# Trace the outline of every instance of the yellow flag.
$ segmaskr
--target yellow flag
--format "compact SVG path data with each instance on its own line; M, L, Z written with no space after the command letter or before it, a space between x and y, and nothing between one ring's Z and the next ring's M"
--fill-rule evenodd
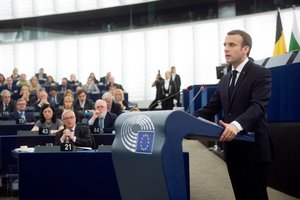
M273 53L273 56L275 56L287 53L285 40L282 26L280 14L279 10L278 9L277 15L277 19L276 32L275 45Z

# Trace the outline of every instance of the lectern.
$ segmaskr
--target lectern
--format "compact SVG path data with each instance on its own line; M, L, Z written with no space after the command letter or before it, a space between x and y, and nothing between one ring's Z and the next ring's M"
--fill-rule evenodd
M152 111L148 112L140 112L124 113L117 118L115 126L116 130L116 135L112 147L112 152L113 162L122 200L158 200L162 199L169 200L184 200L188 198L187 193L182 147L182 140L188 134L214 138L218 138L224 129L221 126L201 118L197 118L182 111ZM253 140L252 136L246 135L240 135L235 139L244 140Z

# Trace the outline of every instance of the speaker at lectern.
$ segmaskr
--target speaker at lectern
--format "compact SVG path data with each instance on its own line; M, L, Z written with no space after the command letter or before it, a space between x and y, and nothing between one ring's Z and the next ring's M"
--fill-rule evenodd
M118 183L122 199L135 200L154 200L162 199L183 200L188 199L188 189L186 182L182 146L182 140L187 134L196 135L218 139L223 131L223 127L201 118L197 118L185 112L176 110L178 111L157 111L125 113L118 117L115 124L116 135L112 147L112 152L113 162ZM252 135L239 135L238 140L253 141Z

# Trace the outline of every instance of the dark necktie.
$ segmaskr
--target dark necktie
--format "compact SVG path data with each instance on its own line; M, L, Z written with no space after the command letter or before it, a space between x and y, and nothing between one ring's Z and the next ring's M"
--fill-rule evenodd
M230 98L233 93L234 88L235 86L236 78L238 71L237 70L233 70L232 72L232 76L231 83L229 89L229 94Z
M8 104L5 104L5 106L4 111L8 111Z

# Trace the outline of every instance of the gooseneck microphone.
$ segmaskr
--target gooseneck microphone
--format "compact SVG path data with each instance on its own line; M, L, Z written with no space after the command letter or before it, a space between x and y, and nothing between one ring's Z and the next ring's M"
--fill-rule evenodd
M190 102L188 107L186 111L187 112L191 111L190 110L191 105L193 104L195 100L199 95L205 88L205 87L206 86L202 85L199 90Z
M180 91L176 93L165 98L161 100L158 100L156 104L154 104L148 108L148 111L150 111L153 107L154 106L157 104L161 103L171 98L176 96L181 93L185 91L189 91L193 89L193 86L188 86L187 88Z

